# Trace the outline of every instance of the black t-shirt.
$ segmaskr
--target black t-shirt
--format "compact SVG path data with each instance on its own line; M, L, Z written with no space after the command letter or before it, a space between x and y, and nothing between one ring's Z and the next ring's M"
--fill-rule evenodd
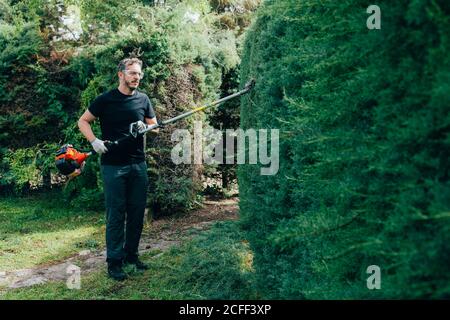
M123 94L116 88L97 97L91 104L88 109L94 116L99 118L102 133L101 138L103 140L114 141L126 136L129 134L129 128L130 124L139 120L145 122L144 118L154 118L155 114L151 103L147 95L136 90L133 95L127 95ZM101 164L108 165L123 165L145 161L143 140L143 136L139 136L135 139L128 139L111 150L102 155L101 160Z

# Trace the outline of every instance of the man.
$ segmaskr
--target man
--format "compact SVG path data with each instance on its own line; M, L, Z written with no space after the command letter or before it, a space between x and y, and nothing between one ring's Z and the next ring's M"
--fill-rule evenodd
M101 170L104 186L106 210L106 236L108 275L112 278L120 281L126 279L126 275L123 270L123 263L134 264L139 271L149 268L138 259L138 247L142 231L148 183L147 170L144 153L143 135L139 136L135 139L130 139L110 150L105 145L105 141L114 141L129 134L129 124L139 121L140 130L149 125L156 124L157 120L149 98L137 90L139 83L143 76L142 67L142 61L136 58L127 58L120 62L118 67L119 87L97 97L81 117L78 122L79 129L90 143L95 151L101 155ZM101 132L101 139L97 138L92 131L90 123L98 118L100 120Z

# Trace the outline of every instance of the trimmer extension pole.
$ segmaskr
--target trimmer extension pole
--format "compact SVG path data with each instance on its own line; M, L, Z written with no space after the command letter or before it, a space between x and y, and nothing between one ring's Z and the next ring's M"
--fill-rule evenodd
M254 85L255 82L252 78L245 86L242 90L226 97L220 99L216 101L201 107L199 107L187 112L170 119L163 121L161 126L163 126L184 118L185 118L191 115L200 111L202 111L211 107L225 102L229 100L242 95L246 93L252 89ZM142 133L146 132L153 129L155 128L148 128L141 132Z
M107 141L104 142L107 149L109 149L118 145L125 140L136 138L140 134L144 134L149 131L166 125L187 117L193 114L222 103L246 93L250 91L254 86L255 82L253 79L246 83L244 89L238 92L201 107L199 107L175 117L161 122L161 124L152 125L141 131L139 131L136 123L130 124L130 134L113 142ZM59 149L56 154L55 161L56 166L60 173L67 176L71 179L81 174L85 160L90 156L96 153L94 150L87 152L78 152L72 145L68 144Z
M113 142L106 142L105 144L108 149L115 146L119 144L123 141L128 139L131 137L137 137L138 134L144 134L149 131L162 127L187 117L193 114L207 109L247 93L253 88L255 84L255 79L250 79L252 80L248 81L243 89L231 95L225 97L213 102L201 107L196 108L187 112L170 119L162 121L162 122L157 124L148 126L147 128L141 131L137 132L133 126L135 124L130 124L130 135L122 138Z

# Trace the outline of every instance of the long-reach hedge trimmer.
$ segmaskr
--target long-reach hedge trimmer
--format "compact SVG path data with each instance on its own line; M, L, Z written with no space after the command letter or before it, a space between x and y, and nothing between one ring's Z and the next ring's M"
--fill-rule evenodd
M139 130L138 122L131 123L128 135L118 140L110 142L105 140L105 145L109 150L113 149L128 139L134 139L141 135L145 134L149 131L159 128L162 128L167 125L192 115L198 112L203 111L209 108L223 103L231 99L238 97L247 93L254 87L255 81L253 80L248 81L243 89L231 95L225 97L201 107L196 108L173 118L165 120L160 123L148 126L145 129ZM95 151L82 152L78 151L70 144L65 144L56 152L55 163L57 168L60 173L67 176L71 179L81 174L86 160L91 155L95 154Z

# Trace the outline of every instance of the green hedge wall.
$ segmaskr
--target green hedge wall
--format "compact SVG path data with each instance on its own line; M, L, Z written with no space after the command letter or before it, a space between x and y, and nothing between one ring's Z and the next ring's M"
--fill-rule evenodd
M376 1L381 10L381 30L369 30L366 25L368 2L359 0L327 1L292 0L276 1L265 1L247 36L241 67L241 79L256 78L256 86L251 95L241 100L241 128L280 128L280 169L275 176L261 176L258 165L241 165L238 171L242 228L246 230L255 256L254 260L261 297L303 299L404 298L450 298L450 193L449 170L450 142L450 63L449 22L450 6L444 0ZM366 280L371 275L366 272L369 265L379 265L381 272L381 290L368 290Z

